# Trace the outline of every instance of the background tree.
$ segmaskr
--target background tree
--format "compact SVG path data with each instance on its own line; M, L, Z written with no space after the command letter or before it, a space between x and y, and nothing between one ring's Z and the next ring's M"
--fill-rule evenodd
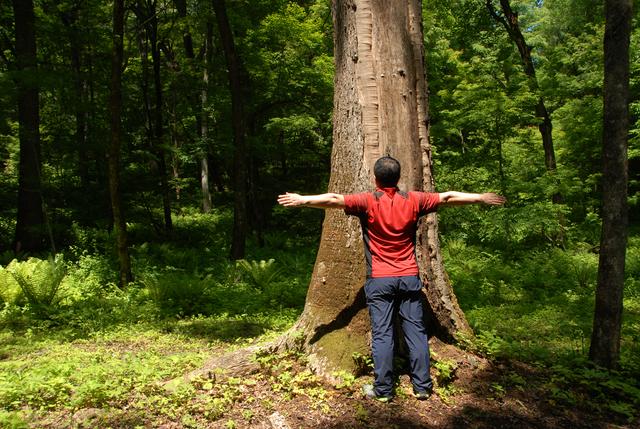
M531 48L527 43L521 30L518 18L518 13L513 10L509 0L500 0L502 14L499 14L493 4L493 0L487 0L486 5L489 12L493 18L505 28L511 39L518 49L525 73L528 77L531 91L536 94L538 98L535 109L536 116L539 122L538 127L541 135L544 151L545 164L547 171L551 174L555 174L557 169L555 151L553 143L552 126L552 122L543 97L540 91L533 60L531 54ZM553 198L554 203L560 203L562 200L561 193L555 192Z
M119 281L120 287L124 287L132 280L131 265L128 246L126 221L121 199L120 168L120 157L122 134L121 124L122 100L122 72L124 28L124 0L115 0L113 7L113 41L110 96L111 132L111 140L108 153L109 181L109 186L113 219L113 227L117 240L117 249L119 264Z
M231 248L231 259L242 259L245 254L245 243L248 225L247 200L247 165L246 161L247 153L246 140L247 136L244 93L247 85L246 75L239 56L236 50L234 40L226 10L225 0L215 0L213 4L221 40L227 64L227 70L231 94L233 139L234 143L233 151L234 203L234 218Z
M631 30L632 1L605 1L604 73L603 172L603 203L602 212L603 218L594 322L589 356L592 361L607 368L616 368L619 364L625 266L625 257L627 241L628 215L627 190L628 180L627 165L627 148L629 125L629 42Z
M44 230L45 224L41 186L41 167L39 95L37 69L35 18L34 9L32 0L23 1L19 0L13 0L13 6L15 25L16 85L18 89L18 112L20 151L18 191L18 207L14 243L13 248L15 252L32 252L42 250L44 246Z

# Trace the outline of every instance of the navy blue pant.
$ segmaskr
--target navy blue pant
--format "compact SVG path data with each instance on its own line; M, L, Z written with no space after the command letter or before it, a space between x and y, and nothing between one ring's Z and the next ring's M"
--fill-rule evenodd
M410 368L412 384L415 392L423 392L431 390L433 385L429 372L429 349L426 331L423 320L422 296L421 294L422 284L418 276L403 276L399 277L369 278L365 284L365 290L372 328L372 350L375 379L374 385L375 393L379 396L392 396L393 390L394 316L396 312L401 319L404 336L409 349Z

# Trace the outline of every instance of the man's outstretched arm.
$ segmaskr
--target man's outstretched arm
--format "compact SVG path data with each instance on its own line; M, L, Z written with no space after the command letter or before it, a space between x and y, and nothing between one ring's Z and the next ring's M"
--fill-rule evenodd
M506 198L494 193L484 193L480 194L474 193L466 193L453 191L449 191L438 194L440 195L440 205L454 205L477 204L497 205L501 205L506 202Z
M345 203L344 196L340 194L330 193L315 195L301 195L293 193L287 193L278 196L278 203L283 206L289 207L303 206L317 208L345 208Z

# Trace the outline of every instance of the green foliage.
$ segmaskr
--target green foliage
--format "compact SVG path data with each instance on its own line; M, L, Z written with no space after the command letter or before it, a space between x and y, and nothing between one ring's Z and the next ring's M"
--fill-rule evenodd
M556 365L551 368L552 376L545 387L549 390L552 402L571 405L588 401L589 405L601 411L609 411L619 415L630 422L638 415L638 406L640 406L640 388L628 374L591 367L585 362L577 362L571 366ZM577 391L569 389L578 387Z
M175 314L181 316L186 316L200 314L211 314L212 312L210 296L209 291L211 286L210 282L205 279L194 278L193 275L178 271L171 271L167 270L162 272L148 273L141 280L146 292L151 299L160 309L168 314Z
M304 395L315 401L317 406L321 405L326 396L326 392L322 385L321 379L305 366L306 362L304 355L297 351L293 351L289 350L281 353L272 353L268 351L258 354L254 358L261 366L263 373L266 373L271 388L274 392L281 393L285 399L290 400L297 396Z
M43 314L47 313L50 307L54 305L60 299L57 296L59 288L66 273L66 266L62 256L58 255L47 260L42 260L35 258L30 258L24 262L13 261L8 265L6 269L13 277L32 308L37 312Z
M28 429L29 427L28 423L17 414L13 412L9 412L2 410L0 413L0 426L4 428L11 429Z
M373 369L373 359L371 355L364 355L358 352L353 352L352 357L354 364L354 372L357 376L371 373Z
M17 304L22 296L22 294L20 286L14 277L12 273L3 267L0 266L0 304Z
M278 276L284 271L276 265L274 259L255 261L249 261L242 259L237 261L235 266L239 269L243 276L252 286L261 291L267 290Z
M14 340L11 355L21 349L34 352L28 361L5 359L0 365L0 403L4 409L15 410L25 406L48 409L63 407L81 408L90 407L104 407L125 402L134 388L144 395L149 395L156 391L155 383L170 376L176 376L200 364L206 355L203 345L189 344L173 336L134 331L117 331L106 335L93 346L80 339L74 343L59 343L49 340L42 341L33 336L28 341ZM176 347L176 352L168 356L163 355L168 346ZM46 351L38 352L38 347L46 346Z
M353 390L354 385L356 381L356 377L350 372L343 370L332 372L332 376L334 380L334 387L337 389L342 389Z
M451 384L456 378L456 371L458 366L457 362L445 359L439 357L435 352L431 351L430 353L432 365L437 371L436 379L438 387L445 387Z

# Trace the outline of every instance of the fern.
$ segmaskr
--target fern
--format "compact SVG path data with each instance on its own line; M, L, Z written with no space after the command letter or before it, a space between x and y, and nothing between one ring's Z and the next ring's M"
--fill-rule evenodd
M21 295L21 291L20 287L15 280L12 274L6 269L0 266L0 303L8 303L15 304L19 299Z
M50 257L47 260L41 260L33 257L23 262L12 261L7 268L19 286L30 305L39 310L46 308L54 304L57 293L64 278L66 273L66 267L62 256Z
M249 261L243 259L236 261L236 267L243 273L243 277L257 289L264 291L275 281L282 271L282 269L277 266L274 259L255 261Z

